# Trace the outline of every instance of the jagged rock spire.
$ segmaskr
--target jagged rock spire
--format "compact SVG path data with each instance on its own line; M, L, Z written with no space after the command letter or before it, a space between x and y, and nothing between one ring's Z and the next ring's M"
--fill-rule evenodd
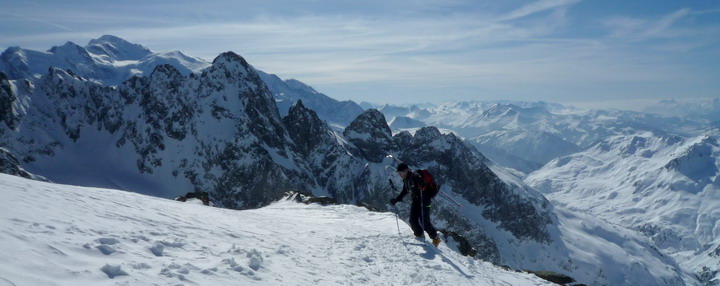
M322 142L328 139L331 139L329 134L330 130L326 123L319 118L316 112L305 107L300 99L289 109L288 115L283 118L283 122L291 138L295 143L298 152L306 156Z
M345 130L343 134L347 140L354 144L360 151L365 159L372 162L381 162L389 152L396 149L396 145L392 137L392 132L383 114L376 109L370 109L359 115Z

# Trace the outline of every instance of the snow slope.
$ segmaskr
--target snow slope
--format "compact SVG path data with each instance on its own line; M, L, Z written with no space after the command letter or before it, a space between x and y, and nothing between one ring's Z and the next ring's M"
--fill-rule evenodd
M404 237L405 245L400 241L394 214L371 212L363 208L348 205L332 206L307 205L288 200L275 203L261 209L240 211L207 207L200 204L184 203L115 190L80 187L33 181L0 173L0 186L6 203L0 211L0 272L0 285L175 285L179 284L220 285L319 285L342 284L385 285L551 285L546 281L529 274L504 271L489 264L463 257L441 244L440 253L425 244ZM399 226L404 235L412 233L408 226L401 222Z
M557 205L581 212L585 212L608 221L639 231L651 239L657 247L672 255L685 268L707 276L705 282L715 279L715 283L720 282L720 191L720 144L717 136L706 135L690 138L671 136L660 136L650 133L642 133L632 136L614 136L600 142L586 151L553 160L541 169L530 174L525 181L534 188L545 193L547 198Z

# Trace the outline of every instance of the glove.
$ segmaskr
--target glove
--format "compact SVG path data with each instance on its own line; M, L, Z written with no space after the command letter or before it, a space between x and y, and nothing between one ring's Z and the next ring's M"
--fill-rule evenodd
M390 200L390 203L394 206L398 201L396 198L394 198Z

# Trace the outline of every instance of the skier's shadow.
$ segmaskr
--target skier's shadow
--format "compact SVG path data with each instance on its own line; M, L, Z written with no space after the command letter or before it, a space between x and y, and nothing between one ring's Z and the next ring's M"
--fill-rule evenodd
M424 258L429 260L433 260L436 257L437 251L427 244L423 243L408 243L408 245L411 245L418 246L422 247L425 252L426 253L421 253L420 256Z
M465 277L468 278L473 278L474 276L468 274L464 271L454 262L441 253L439 250L425 243L406 243L409 245L421 246L425 252L420 254L420 256L426 259L430 260L434 260L437 255L440 255L443 261L449 265Z

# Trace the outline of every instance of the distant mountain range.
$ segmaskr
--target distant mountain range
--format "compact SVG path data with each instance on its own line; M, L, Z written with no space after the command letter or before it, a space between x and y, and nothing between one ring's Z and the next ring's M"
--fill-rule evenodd
M681 136L696 136L720 129L720 118L711 116L720 112L720 99L706 100L703 111L682 117L616 110L585 110L544 102L512 102L508 101L492 102L454 102L428 108L389 106L391 105L377 106L388 118L402 118L403 123L413 119L413 124L396 125L398 131L416 127L421 123L446 129L470 141L490 159L502 165L527 173L534 171L553 159L583 150L610 136L621 135L630 135L640 132L653 132L659 134L675 134Z
M202 59L188 56L179 51L161 52L153 52L139 44L133 44L115 36L106 35L97 39L93 39L85 47L69 42L61 46L56 46L45 52L23 49L19 47L10 47L0 55L0 68L11 80L24 79L37 79L46 74L50 66L65 70L70 70L75 74L86 79L91 79L105 85L118 85L134 76L149 76L158 65L168 64L172 66L184 77L207 68L212 64ZM307 106L316 111L320 117L335 126L344 127L365 109L351 101L338 101L316 91L312 87L293 79L283 80L276 76L256 70L278 103L278 107L282 115L286 114L292 104L298 100L303 100Z

